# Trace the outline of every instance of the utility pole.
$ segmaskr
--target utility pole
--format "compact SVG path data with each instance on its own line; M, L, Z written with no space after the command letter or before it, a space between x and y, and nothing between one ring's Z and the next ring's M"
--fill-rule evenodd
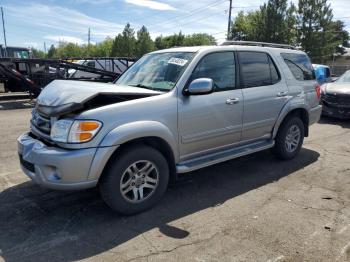
M87 46L88 51L88 55L90 55L90 43L91 35L90 28L88 28L88 48Z
M228 24L227 35L227 39L228 41L230 37L231 25L231 20L232 4L232 0L228 0L230 1L229 10Z
M44 42L44 49L45 55L47 53L46 42Z
M6 36L5 25L4 18L3 7L1 7L2 20L3 30L4 40L5 52L4 54L6 58L7 56L7 45Z
M90 28L88 30L88 46L90 46L90 41L91 37Z

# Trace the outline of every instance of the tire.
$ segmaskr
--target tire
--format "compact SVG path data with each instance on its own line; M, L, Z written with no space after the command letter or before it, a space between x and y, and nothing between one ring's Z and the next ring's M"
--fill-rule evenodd
M275 140L275 145L273 149L276 156L280 159L284 160L288 160L294 158L299 152L302 146L304 138L305 132L304 125L302 121L299 117L291 116L284 121L280 127ZM299 131L299 138L296 137Z
M152 207L161 199L167 189L169 178L169 169L167 161L163 155L159 151L147 146L139 145L141 146L133 146L126 148L115 156L115 161L109 164L99 183L99 188L102 199L115 211L124 215L131 215L139 213Z

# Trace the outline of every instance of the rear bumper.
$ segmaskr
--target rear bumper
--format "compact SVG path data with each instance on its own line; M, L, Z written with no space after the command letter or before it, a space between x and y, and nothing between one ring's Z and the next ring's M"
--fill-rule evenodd
M343 119L350 119L350 108L335 107L331 107L324 104L323 105L322 115L336 118Z
M319 105L318 106L311 108L309 112L309 125L311 125L318 122L321 116L322 112L322 107L323 106Z
M90 188L96 186L100 175L106 162L112 153L114 148L91 148L72 150L48 146L26 133L18 138L18 152L22 169L24 173L36 183L42 186L53 189L62 190L76 190Z

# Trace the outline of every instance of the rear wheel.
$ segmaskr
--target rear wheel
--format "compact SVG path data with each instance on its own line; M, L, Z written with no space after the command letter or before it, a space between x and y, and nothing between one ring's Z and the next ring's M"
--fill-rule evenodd
M143 211L155 205L160 200L167 188L169 177L169 170L167 161L160 152L150 147L144 146L134 146L125 149L116 155L116 161L109 166L101 180L99 186L101 195L103 199L111 208L119 213L127 215L135 214Z
M299 117L288 117L283 123L280 128L276 137L275 143L274 152L278 158L285 160L291 159L295 157L299 152L303 143L304 137L304 125L302 121Z

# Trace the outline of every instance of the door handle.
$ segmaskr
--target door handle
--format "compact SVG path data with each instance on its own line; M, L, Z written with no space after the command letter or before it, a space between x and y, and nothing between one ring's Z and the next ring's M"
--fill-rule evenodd
M226 100L226 104L231 105L239 103L239 98L230 98Z
M287 91L284 91L277 93L277 96L280 97L284 97L288 95L288 92Z

